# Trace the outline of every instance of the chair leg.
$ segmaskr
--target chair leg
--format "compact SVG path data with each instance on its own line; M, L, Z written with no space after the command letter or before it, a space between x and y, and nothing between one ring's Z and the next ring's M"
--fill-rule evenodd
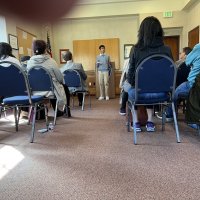
M128 104L128 109L127 122L127 131L130 132L130 124L131 122L130 117L131 111L129 107L129 106Z
M91 99L90 92L88 90L89 102L89 106L91 109Z
M162 120L162 131L166 130L165 129L166 115L164 113L165 110L163 109L163 105L161 106Z
M53 124L55 127L56 123L57 114L58 106L58 100L56 100L56 105L54 113L54 120Z
M44 105L45 113L45 117L46 127L48 131L49 122L48 121L48 109L46 104Z
M131 111L132 115L133 127L133 140L135 141L133 141L136 146L137 142L137 135L135 123L136 123L135 118L136 117L134 117L136 113L135 114L135 109L133 104L132 103L132 107Z
M177 143L180 143L180 139L178 126L176 114L175 109L174 102L172 102L172 106L173 114L174 122L176 134Z
M37 104L33 107L32 114L32 127L31 136L30 143L33 143L35 134L35 124L36 116Z
M85 91L83 94L82 107L82 112L84 109L85 97Z
M14 107L14 111L15 125L16 131L18 131L18 125L19 121L17 115L18 117L18 107L16 106Z

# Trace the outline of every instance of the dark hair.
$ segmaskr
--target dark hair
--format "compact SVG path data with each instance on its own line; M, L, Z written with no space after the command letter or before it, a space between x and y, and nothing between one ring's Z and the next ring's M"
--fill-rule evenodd
M20 58L20 62L24 62L30 60L30 56L21 56Z
M141 24L138 33L138 41L136 45L134 45L138 48L142 48L149 47L152 43L156 37L160 37L163 38L164 33L160 22L157 18L153 16L149 16L144 19Z
M184 47L183 50L183 52L187 55L193 50L189 47Z
M101 45L100 44L99 49L104 48L105 50L105 45Z
M44 54L47 48L47 45L45 41L41 40L37 40L33 41L33 46L32 46L34 54L37 55L39 55Z
M12 57L16 57L12 54L12 48L10 44L4 42L0 42L0 59L4 59L10 56Z
M72 54L68 49L64 55L63 54L63 59L66 61L72 60Z

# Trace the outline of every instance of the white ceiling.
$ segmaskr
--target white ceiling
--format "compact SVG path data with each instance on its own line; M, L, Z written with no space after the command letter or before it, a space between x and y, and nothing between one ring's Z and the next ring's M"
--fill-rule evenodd
M101 4L116 3L121 3L130 2L145 1L154 1L152 0L79 0L77 4L92 4L90 5L95 4Z
M160 13L168 11L179 11L188 9L191 5L195 3L197 0L79 0L74 7L74 9L66 16L63 17L66 18L77 18L94 17L113 16L117 16L136 15L146 13L155 13L160 12Z

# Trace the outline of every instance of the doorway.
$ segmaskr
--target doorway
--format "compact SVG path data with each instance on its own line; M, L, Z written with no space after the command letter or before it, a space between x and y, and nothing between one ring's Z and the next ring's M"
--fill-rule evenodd
M193 29L194 30L189 31L188 36L188 45L191 49L192 48L198 43L199 43L199 26Z
M179 58L179 46L180 36L165 36L164 39L164 44L170 47L171 49L172 54L174 61L177 61Z

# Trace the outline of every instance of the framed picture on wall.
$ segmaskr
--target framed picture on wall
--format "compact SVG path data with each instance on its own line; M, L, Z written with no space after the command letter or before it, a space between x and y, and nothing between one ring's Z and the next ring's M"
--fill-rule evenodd
M10 34L8 34L9 44L11 45L12 49L18 50L18 40L17 36Z
M131 49L133 46L133 44L124 44L124 59L130 58L129 57L129 56Z
M69 49L60 49L60 63L63 64L61 63L66 63L66 62L63 58L63 57L65 54Z

